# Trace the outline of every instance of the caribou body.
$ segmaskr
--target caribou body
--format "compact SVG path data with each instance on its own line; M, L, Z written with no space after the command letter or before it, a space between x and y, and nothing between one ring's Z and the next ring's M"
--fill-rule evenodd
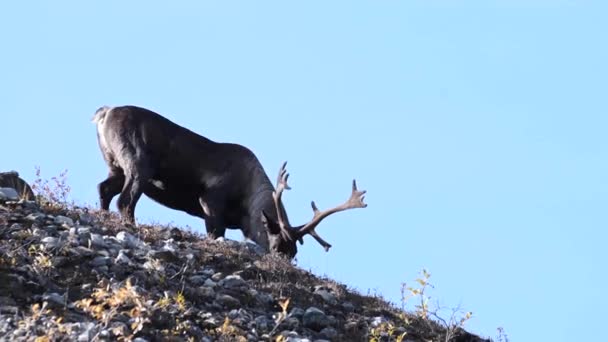
M327 250L332 246L322 239L314 230L320 221L332 213L348 209L366 207L363 201L365 191L358 191L354 179L351 196L347 202L335 208L320 212L312 201L313 218L309 223L296 227L290 225L281 197L284 190L289 189L285 164L281 167L275 188L254 153L246 147L236 144L215 142L179 125L150 110L135 106L108 107L104 106L96 111L93 120L97 127L98 144L109 169L108 177L98 185L101 209L108 210L113 197L120 194L116 204L124 221L135 223L135 206L142 193L160 204L204 219L207 233L212 238L224 236L226 228L241 229L244 235L269 251L282 253L293 258L297 252L296 240L302 242L303 235L310 234Z

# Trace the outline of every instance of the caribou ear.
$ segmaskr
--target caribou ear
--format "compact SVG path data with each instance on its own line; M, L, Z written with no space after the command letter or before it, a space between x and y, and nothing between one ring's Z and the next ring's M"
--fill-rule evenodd
M280 234L281 230L279 225L270 217L269 218L268 214L263 210L262 209L261 218L262 223L269 233L274 234Z

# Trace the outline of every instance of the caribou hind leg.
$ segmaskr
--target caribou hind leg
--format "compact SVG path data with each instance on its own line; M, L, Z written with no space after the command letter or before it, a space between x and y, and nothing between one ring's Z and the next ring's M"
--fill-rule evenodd
M121 167L124 172L124 183L119 197L117 203L118 210L120 211L122 219L128 223L135 224L135 208L137 203L153 174L153 170L148 155L144 149L145 144L139 135L135 135L123 140L120 147L119 145L117 158Z
M117 194L119 194L124 186L125 180L125 176L121 169L114 169L110 171L108 177L98 185L98 189L100 201L100 206L102 210L108 211L112 200Z
M117 205L122 217L126 222L134 224L135 222L135 218L134 214L136 205L143 192L144 188L148 182L151 173L149 166L145 163L135 163L134 168L125 173L125 180L123 188L117 202Z

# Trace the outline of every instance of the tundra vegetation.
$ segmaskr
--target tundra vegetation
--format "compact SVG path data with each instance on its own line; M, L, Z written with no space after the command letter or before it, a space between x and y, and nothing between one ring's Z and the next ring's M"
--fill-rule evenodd
M33 184L48 184L37 188L37 202L22 200L0 200L0 340L27 341L80 340L105 341L139 341L162 340L191 341L280 341L303 340L360 341L432 341L473 342L488 341L465 331L462 326L471 318L471 314L454 311L446 318L430 304L430 274L425 270L412 286L405 286L401 309L378 295L365 295L327 278L318 277L293 265L288 259L272 253L256 254L244 243L204 239L196 233L174 227L142 224L137 227L125 225L117 214L69 202L69 189L65 173L49 182L38 179ZM503 329L499 329L498 341L508 341ZM408 312L412 303L414 312Z

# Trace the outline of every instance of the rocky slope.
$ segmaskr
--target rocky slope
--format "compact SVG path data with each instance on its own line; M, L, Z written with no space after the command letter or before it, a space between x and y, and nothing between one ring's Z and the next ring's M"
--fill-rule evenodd
M334 281L318 277L295 266L282 258L261 253L256 245L226 240L211 241L194 233L171 227L141 225L137 229L122 225L115 215L82 208L70 208L27 201L11 201L8 194L0 197L0 340L13 341L158 341L322 341L443 341L445 331L434 323L405 314L380 298L361 295ZM453 341L484 341L460 329Z

